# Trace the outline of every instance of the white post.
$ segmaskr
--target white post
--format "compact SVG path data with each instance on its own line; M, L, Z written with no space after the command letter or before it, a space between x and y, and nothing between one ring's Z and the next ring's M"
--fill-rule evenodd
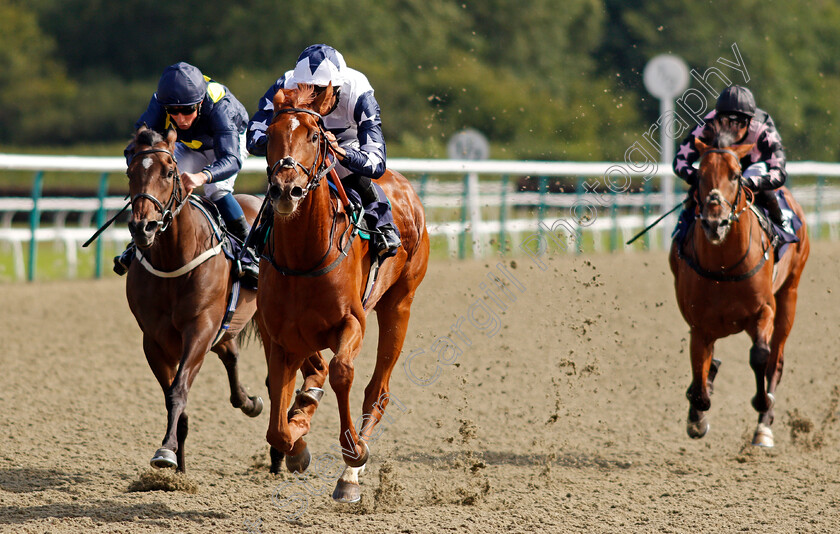
M674 158L674 140L668 135L671 131L675 106L673 98L662 98L660 102L660 117L668 117L660 123L661 165L666 171L661 180L661 187L663 194L663 211L669 210L675 205L674 184L674 174L670 172ZM671 231L675 224L675 215L670 213L661 223L662 246L664 250L669 250L671 238L670 237Z
M688 67L680 57L663 53L653 58L646 64L643 74L643 81L646 88L652 95L660 99L660 116L659 121L661 160L664 170L660 183L663 196L662 212L672 209L675 204L674 193L674 181L671 167L674 157L674 140L670 138L675 107L674 98L681 93L688 87L689 79ZM662 228L662 244L666 251L670 246L670 232L674 225L674 218L673 214L665 218L660 224Z

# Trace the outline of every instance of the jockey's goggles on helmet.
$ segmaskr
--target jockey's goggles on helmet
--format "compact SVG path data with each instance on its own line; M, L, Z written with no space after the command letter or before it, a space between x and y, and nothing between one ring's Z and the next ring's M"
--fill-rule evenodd
M751 118L746 115L738 113L725 113L720 116L725 118L732 124L737 124L743 127L748 124Z
M197 110L198 104L194 104L189 106L165 106L164 108L167 113L172 116L179 115L189 115L193 113Z

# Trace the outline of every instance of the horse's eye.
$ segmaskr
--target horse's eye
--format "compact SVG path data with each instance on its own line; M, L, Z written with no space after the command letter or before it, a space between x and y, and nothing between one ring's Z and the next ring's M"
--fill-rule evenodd
M316 143L317 142L319 137L318 133L313 133L311 137L311 141L312 143Z
M174 179L175 175L176 174L174 169L170 169L168 173L167 174L167 178L172 179Z

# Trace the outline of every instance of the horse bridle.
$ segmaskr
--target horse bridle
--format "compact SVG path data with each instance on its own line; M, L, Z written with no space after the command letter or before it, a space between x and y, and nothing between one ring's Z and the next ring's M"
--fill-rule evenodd
M738 183L738 188L734 203L730 203L726 198L720 198L720 201L726 204L730 209L729 215L724 219L727 225L733 223L738 222L740 215L749 208L750 202L747 202L743 208L738 211L737 207L740 201L741 194L744 187L740 180L741 176L741 170L740 159L735 152L727 148L714 148L706 151L703 155L710 153L716 153L727 154L733 156L739 168ZM699 213L695 218L701 221L709 221L703 215L704 202L698 196L696 200L699 207Z
M291 113L306 113L317 118L319 142L315 159L310 167L306 167L289 155L280 158L271 166L267 168L267 177L269 185L276 174L283 169L293 169L300 168L308 180L307 184L300 198L301 202L309 192L317 188L323 178L336 166L337 162L335 158L327 164L327 143L323 123L323 117L318 113L312 110L301 108L283 108L274 113L271 123L273 123L279 115Z
M186 196L182 196L181 191L181 181L176 159L173 154L169 150L161 148L151 148L134 153L128 164L129 168L137 156L155 153L163 153L170 156L175 165L173 170L169 172L174 174L173 189L165 205L152 195L145 192L138 193L131 198L129 202L133 205L138 199L144 198L152 202L161 213L160 232L165 231L186 203Z
M677 249L678 256L685 261L696 273L705 278L720 282L736 282L750 278L758 272L769 258L770 243L763 249L760 261L748 271L741 274L734 275L728 274L744 263L749 256L752 242L752 226L750 226L750 233L748 239L749 244L745 253L737 262L718 271L710 271L700 266L696 259L686 254L683 250L683 244L679 245ZM730 206L730 213L726 220L730 223L737 222L741 213L749 209L752 202L748 201L742 210L735 212L740 200L741 191L746 188L740 180L740 159L734 151L725 148L709 149L703 154L712 153L719 153L732 155L739 164L739 176L738 191L733 205L725 199L720 199ZM696 218L701 221L706 220L702 215L702 203L698 197L697 201L701 212Z

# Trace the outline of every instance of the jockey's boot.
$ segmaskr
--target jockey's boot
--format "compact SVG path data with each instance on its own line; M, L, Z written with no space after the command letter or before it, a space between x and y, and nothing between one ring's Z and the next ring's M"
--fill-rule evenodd
M387 257L395 255L401 244L400 236L396 228L392 222L388 222L371 231L371 238L378 256ZM357 189L365 206L374 202L379 201L387 204L388 200L374 185L372 181L368 178L367 180L359 180Z
M250 230L250 226L244 216L226 223L227 228L230 234L242 243L245 253L249 255L251 260L250 262L238 261L236 263L237 276L250 278L256 284L259 277L259 261L253 250L245 245Z
M115 273L121 276L126 274L135 256L136 246L132 240L128 244L125 250L119 255L113 258L114 264L113 269Z
M770 190L761 190L754 192L756 204L767 209L770 220L775 224L781 227L785 227L785 222L783 214L774 191Z

